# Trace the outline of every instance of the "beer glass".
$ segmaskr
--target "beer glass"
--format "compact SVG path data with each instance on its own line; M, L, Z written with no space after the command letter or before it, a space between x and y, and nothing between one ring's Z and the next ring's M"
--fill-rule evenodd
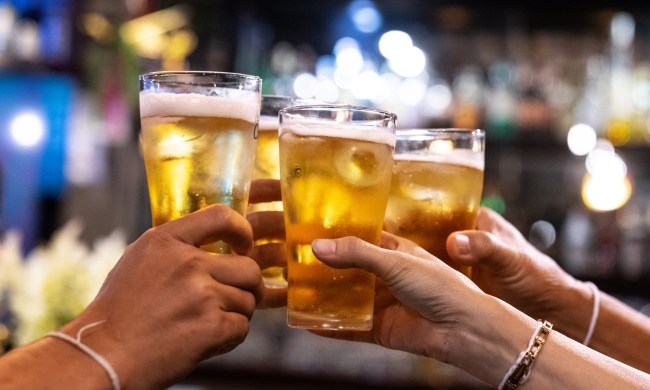
M315 100L301 99L296 97L273 95L262 95L262 101L255 164L253 172L253 179L280 179L279 142L278 134L279 120L279 112L282 108L299 105L316 104ZM284 277L282 267L270 267L262 270L264 282L267 287L274 288L282 288L287 286L287 282ZM282 211L282 201L259 203L250 205L249 212L266 211ZM261 239L255 242L259 245L277 242L273 240Z
M480 205L483 183L485 138L484 130L460 129L412 129L396 131L396 142L391 190L384 225L386 231L411 240L429 252L471 278L471 267L460 267L452 264L446 251L446 239L452 232L475 228L477 211Z
M213 204L225 204L245 216L247 206L256 145L256 136L261 97L261 78L254 76L241 74L214 72L156 72L140 75L140 90L141 138L151 204L153 225L157 226ZM218 253L228 253L228 246L221 242L208 245L203 249Z
M368 330L372 325L375 275L359 269L337 270L324 265L313 254L310 243L315 239L355 236L375 245L379 244L390 185L394 137L395 114L362 107L327 105L315 105L285 108L280 111L280 173L286 232L288 275L288 324L292 327L315 329Z

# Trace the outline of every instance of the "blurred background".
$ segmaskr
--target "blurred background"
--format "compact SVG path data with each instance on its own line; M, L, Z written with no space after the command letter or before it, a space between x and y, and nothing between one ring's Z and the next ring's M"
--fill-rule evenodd
M156 70L216 70L256 74L264 79L264 92L382 108L398 114L398 127L480 127L488 131L483 203L511 220L529 240L577 278L594 281L601 289L650 314L650 13L650 3L627 1L593 1L583 4L523 1L507 2L399 0L255 1L196 0L188 1L124 0L0 0L0 234L19 238L5 241L0 256L25 259L66 231L69 243L94 255L116 253L151 225L144 167L139 149L138 74ZM482 384L442 364L378 348L322 340L306 332L287 329L282 309L256 313L250 338L231 354L208 361L178 388L258 388L481 388ZM0 338L7 347L14 344L11 311L2 309L8 298L0 295Z

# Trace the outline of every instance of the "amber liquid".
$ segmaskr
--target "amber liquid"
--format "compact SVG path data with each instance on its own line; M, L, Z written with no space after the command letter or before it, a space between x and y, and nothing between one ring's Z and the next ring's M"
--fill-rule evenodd
M311 249L311 242L317 238L338 238L348 236L355 236L374 244L379 244L383 220L391 178L392 146L382 143L318 136L301 136L288 132L280 137L280 153L283 199L288 251L288 324L294 327L321 329L347 329L366 330L371 328L372 322L374 295L374 275L359 269L338 270L324 265L314 255Z
M393 169L393 176L384 227L387 231L413 241L429 252L471 278L471 268L456 266L451 262L446 250L446 240L452 232L475 228L477 212L480 204L483 182L483 171L470 166L430 161L415 161L403 160L397 157Z
M155 116L141 118L142 132L142 143L151 203L152 217L154 226L173 220L213 204L225 204L245 216L247 206L255 145L253 134L255 124L240 119L213 117L165 117ZM228 252L228 246L221 242L205 246L206 250L221 253Z
M264 128L260 127L258 134L255 164L253 174L253 179L280 179L278 130L277 124L272 128ZM269 267L261 271L265 286L272 288L282 288L287 286L287 282L284 276L282 267ZM249 208L249 212L265 211L282 211L282 201L251 204ZM256 241L256 245L262 245L272 243L279 243L283 240L260 239ZM260 120L260 125L273 121L277 122L277 118L265 118L265 121Z

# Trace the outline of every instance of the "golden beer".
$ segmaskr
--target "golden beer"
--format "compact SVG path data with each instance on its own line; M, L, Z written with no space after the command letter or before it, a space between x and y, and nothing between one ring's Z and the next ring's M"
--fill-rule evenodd
M285 213L288 268L288 324L294 327L321 329L349 329L364 330L371 329L374 297L374 275L359 269L334 269L323 264L312 253L311 244L314 239L355 236L375 245L379 244L390 184L394 135L384 129L378 130L326 127L321 124L304 126L288 124L280 133L280 150L282 195Z
M384 229L389 232L413 241L426 250L471 278L471 268L452 265L446 250L446 239L452 232L475 228L477 211L480 205L483 182L483 147L478 144L476 151L456 149L450 141L439 145L446 145L438 150L419 138L413 143L419 143L423 149L396 152L394 162L390 196L386 213ZM398 132L398 147L400 147L402 133Z
M263 95L257 143L256 159L253 174L253 179L280 179L279 140L278 134L279 122L278 114L280 109L291 106L314 103L314 101L285 96L269 95ZM272 288L283 288L287 286L282 267L269 267L261 271L266 286ZM282 211L282 201L259 203L250 205L249 212L266 211ZM256 245L263 245L268 243L283 242L280 240L271 240L262 238L256 241Z
M246 211L256 143L254 133L259 113L259 92L247 91L237 91L235 96L228 96L227 90L217 89L223 96L206 95L195 93L158 92L145 90L140 93L140 101L142 134L141 139L150 196L153 225L156 226L213 204L226 204L244 216ZM222 253L229 251L224 243L216 243L205 247L206 250Z
M279 156L278 121L277 117L261 116L260 121L257 143L257 150L254 170L253 175L253 179L280 179ZM287 286L287 281L285 280L282 267L269 267L262 270L262 274L265 286L271 288L283 288ZM282 211L282 201L252 204L250 208L250 212L264 211ZM260 239L256 241L256 245L262 245L277 242L281 242L281 240Z
M280 179L279 155L278 120L277 116L261 116L259 122L259 128L257 144L255 164L253 174L253 179Z
M286 107L311 104L318 104L319 102L313 100L296 98L296 97L273 95L262 95L261 115L259 121L259 129L257 145L255 166L253 174L253 179L280 179L279 154L279 140L278 136L279 122L279 111ZM279 204L273 206L270 210L282 210L281 201Z

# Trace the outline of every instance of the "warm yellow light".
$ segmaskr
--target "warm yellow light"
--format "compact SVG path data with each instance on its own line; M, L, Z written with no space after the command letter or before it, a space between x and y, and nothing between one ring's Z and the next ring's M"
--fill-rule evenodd
M588 208L595 211L610 211L618 209L628 201L632 192L632 186L631 182L627 176L619 178L606 175L593 175L586 173L583 180L582 187L582 197L583 201Z
M429 146L428 147L429 150L437 154L447 154L453 151L454 147L454 145L452 141L448 140L436 140L432 142L431 142Z
M113 41L114 37L114 30L112 25L104 15L94 12L90 12L81 16L80 22L84 32L89 36L99 42L105 43Z
M626 144L630 141L631 135L631 126L628 121L620 120L612 120L607 126L606 131L606 135L609 141L615 146L621 146Z
M196 48L197 42L196 36L193 32L185 30L180 30L180 31L170 34L167 46L164 53L164 58L172 60L183 60Z
M179 5L170 8L152 13L129 21L123 24L120 28L120 33L126 42L133 46L138 55L150 58L159 58L163 56L163 52L168 48L170 33L184 28L189 25L189 9L185 6ZM180 39L187 39L186 33L181 33Z

